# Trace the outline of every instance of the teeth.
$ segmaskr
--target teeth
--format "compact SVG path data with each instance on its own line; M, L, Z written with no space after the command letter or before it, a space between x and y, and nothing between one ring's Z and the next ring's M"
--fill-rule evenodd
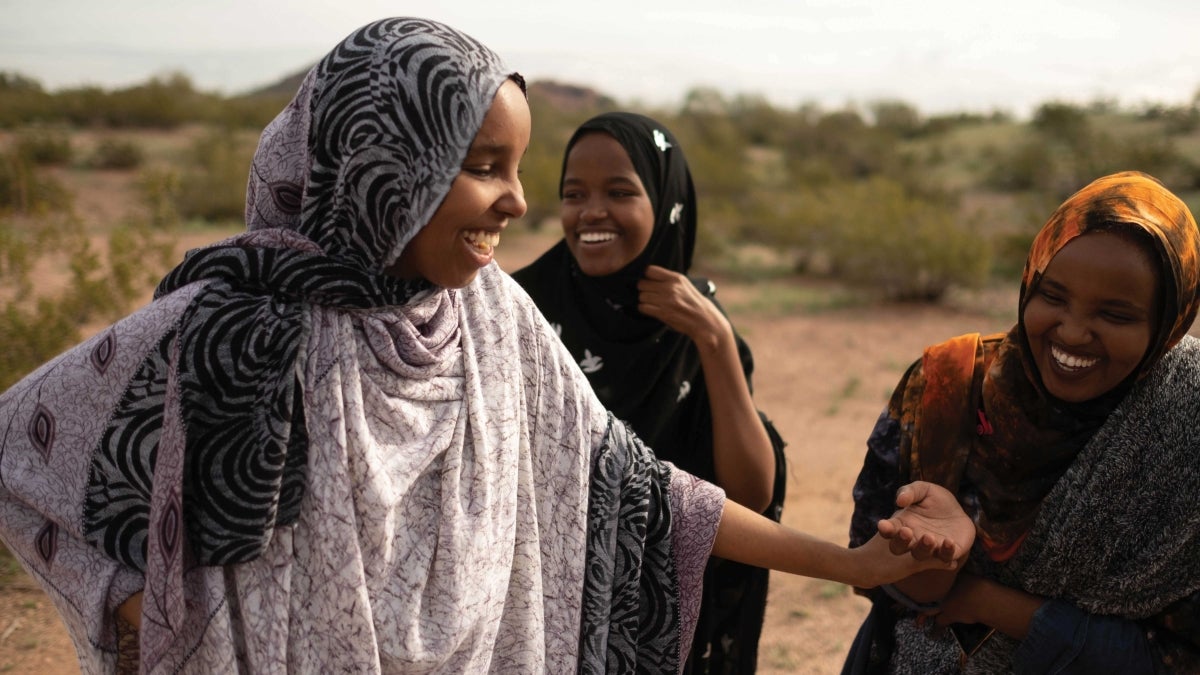
M482 252L489 253L498 245L500 238L500 233L481 230L474 230L465 232L464 237L472 246Z
M578 234L580 241L584 243L600 243L610 241L616 239L616 234L612 232L586 232Z
M1051 355L1057 363L1065 369L1074 370L1086 368L1095 364L1100 360L1097 358L1088 358L1072 355L1067 353L1056 346L1051 346Z

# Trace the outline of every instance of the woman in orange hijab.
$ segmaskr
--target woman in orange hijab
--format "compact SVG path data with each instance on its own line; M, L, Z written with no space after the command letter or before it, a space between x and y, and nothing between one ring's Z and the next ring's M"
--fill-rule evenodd
M1127 172L1100 178L1071 197L1054 213L1033 242L1022 279L1018 322L1008 334L962 336L931 347L905 374L870 437L865 463L854 489L853 546L866 541L896 487L915 478L940 483L953 491L978 528L968 565L956 572L921 573L894 585L868 591L874 605L847 662L847 672L940 673L1146 673L1200 669L1200 555L1200 426L1200 340L1186 335L1197 313L1200 241L1195 220L1182 201L1149 175Z

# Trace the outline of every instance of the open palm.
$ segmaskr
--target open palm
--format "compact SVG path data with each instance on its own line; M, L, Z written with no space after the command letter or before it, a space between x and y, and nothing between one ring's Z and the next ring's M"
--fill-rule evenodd
M909 552L918 560L934 556L947 562L965 557L973 544L976 532L975 525L962 509L954 495L943 487L930 482L916 481L901 488L897 493L896 504L899 509L891 518L879 520L878 531L882 537L889 540L892 553L899 554Z

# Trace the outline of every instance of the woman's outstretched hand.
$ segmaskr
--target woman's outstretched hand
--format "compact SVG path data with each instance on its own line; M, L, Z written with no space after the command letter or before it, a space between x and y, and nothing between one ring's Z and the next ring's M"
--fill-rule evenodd
M943 487L933 483L917 481L899 488L896 498L896 506L900 508L891 518L878 521L879 536L889 540L892 553L897 555L908 553L919 560L935 557L945 562L957 561L965 557L970 550L975 538L975 525L962 509L954 495Z

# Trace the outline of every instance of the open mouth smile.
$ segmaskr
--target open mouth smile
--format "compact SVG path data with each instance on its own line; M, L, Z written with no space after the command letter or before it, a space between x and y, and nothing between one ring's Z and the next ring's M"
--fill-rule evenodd
M578 234L579 241L584 244L599 244L608 242L617 239L617 233L606 231L590 231L588 232L582 232Z
M1098 363L1100 359L1097 357L1086 357L1070 354L1056 345L1051 345L1050 350L1050 354L1056 366L1068 372L1075 372L1087 369Z
M464 233L464 238L469 245L479 253L485 255L491 255L498 244L500 239L500 233L481 230L471 230Z

